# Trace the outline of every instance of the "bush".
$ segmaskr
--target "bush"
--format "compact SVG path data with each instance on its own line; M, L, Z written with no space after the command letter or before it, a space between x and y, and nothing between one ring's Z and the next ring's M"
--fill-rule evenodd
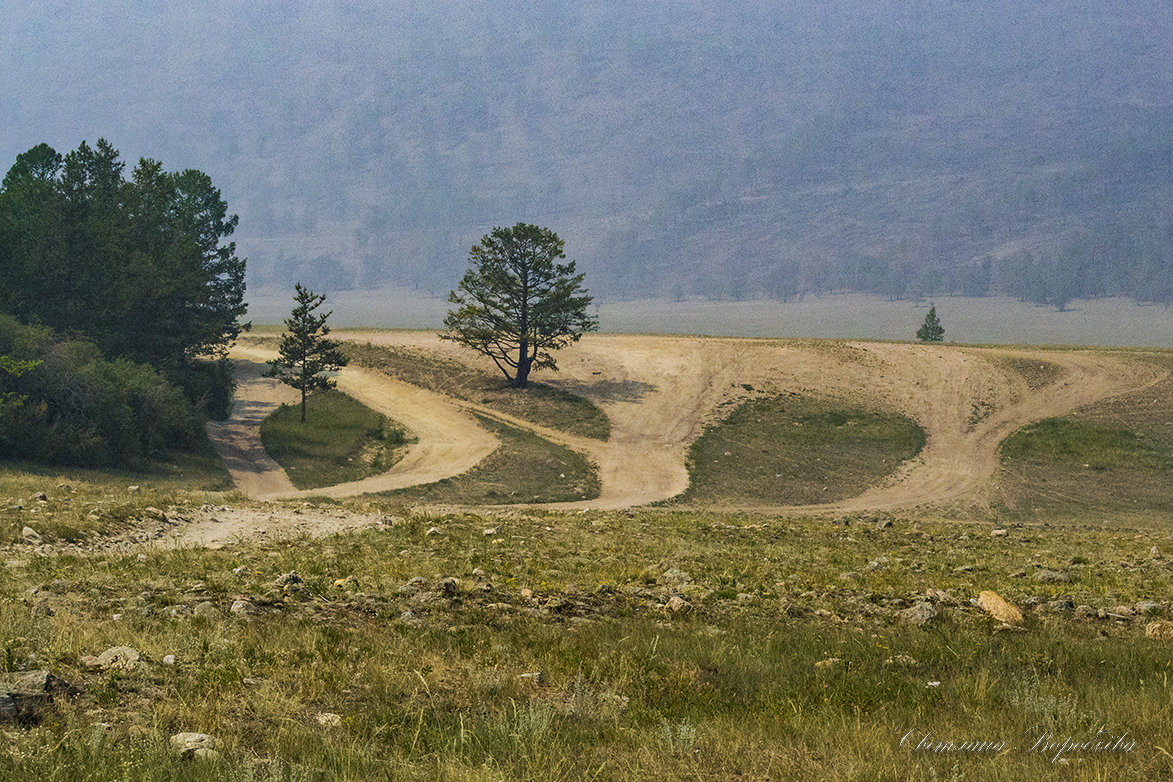
M216 360L198 360L166 370L167 377L181 389L189 401L205 414L209 418L215 420L224 420L229 416L235 385L231 363L227 358Z
M0 376L0 391L26 396L24 405L4 410L0 428L0 444L5 455L41 462L87 466L127 466L162 457L171 449L189 449L202 440L201 417L178 388L150 367L122 359L107 361L93 343L77 339L60 340L47 328L23 326L7 316L0 316L0 352L18 360L41 362L18 377L7 374Z

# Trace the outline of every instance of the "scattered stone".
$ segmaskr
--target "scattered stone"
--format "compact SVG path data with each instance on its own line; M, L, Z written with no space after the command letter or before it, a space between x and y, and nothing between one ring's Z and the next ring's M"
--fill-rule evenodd
M833 657L819 661L814 664L814 667L818 669L827 670L835 668L842 664L842 658Z
M427 530L425 534L430 537L432 536L436 536L440 535L441 531L438 527L433 526Z
M1163 620L1160 620L1149 623L1146 627L1145 632L1146 637L1158 640L1173 640L1173 622Z
M531 680L537 683L541 683L543 679L543 674L540 672L530 672L519 674L519 678L524 679Z
M956 599L950 592L929 587L926 591L926 596L935 602L945 605L952 605L956 604Z
M173 735L170 740L176 751L185 759L215 759L219 756L215 749L218 742L213 736L207 734L186 732Z
M757 595L750 593L737 593L736 598L737 602L742 603L748 603L755 602Z
M335 713L323 712L316 715L317 722L324 727L338 727L342 725L343 720L340 714Z
M231 613L241 616L257 615L262 613L261 609L249 601L242 599L235 600L230 609Z
M1056 613L1072 613L1075 609L1075 605L1073 600L1069 598L1059 598L1061 599L1052 600L1047 604L1050 610Z
M980 592L977 605L996 620L1005 624L1016 625L1021 624L1024 620L1022 613L1015 607L993 591L987 590Z
M141 492L141 487L137 485L133 485L128 487L128 492L133 494Z
M1098 611L1087 605L1078 605L1074 611L1074 617L1077 619L1087 619L1098 618Z
M666 570L662 575L662 581L678 585L682 585L691 584L693 581L690 575L686 572L674 567Z
M1164 613L1164 605L1153 601L1141 601L1136 604L1135 608L1138 614L1149 616L1158 615Z
M689 602L677 595L673 595L665 605L665 608L672 613L686 613L691 610L692 606Z
M38 492L33 495L32 499L40 503L48 503L48 498L44 492Z
M171 607L168 611L169 616L173 618L182 618L191 615L191 607L185 604L179 604Z
M145 516L158 520L165 521L167 520L166 514L161 510L152 506L147 506L143 512Z
M302 579L296 570L280 575L275 581L275 585L283 588L293 585L300 585L304 583Z
M974 566L970 565L965 565L954 568L953 573L957 574L964 573L968 573L974 571Z
M492 536L498 534L499 527L493 527L491 528L484 529L482 534L485 536Z
M1039 583L1063 583L1072 581L1070 576L1066 573L1043 569L1036 572L1032 580Z
M1162 559L1162 554L1157 545L1153 545L1150 550L1150 558L1156 560Z
M166 665L175 665L177 661L176 656L177 655L171 654L163 656L162 662Z
M337 589L342 589L348 591L357 591L360 585L356 577L352 575L348 575L348 576L334 580L333 587Z
M867 568L869 570L877 570L882 569L883 565L877 560L873 560L868 563Z
M412 611L408 610L401 613L400 620L406 622L411 622L415 621L416 617Z
M883 666L892 666L908 668L913 668L918 667L920 663L914 658L905 654L898 654L885 660Z
M893 521L886 519L882 519L877 524L877 529L880 530L891 528L893 525Z
M921 602L909 608L897 612L898 618L907 623L917 626L923 626L928 624L939 618L940 614L938 610L929 602Z
M245 570L245 566L239 566L232 569L233 574L238 576L244 574Z
M533 597L533 593L532 589L526 588L522 588L519 593L522 598L529 599Z
M992 530L992 537L996 537L999 538L1008 536L1008 530L1000 528Z
M459 591L459 583L457 579L453 577L447 577L440 582L440 590L447 596L453 596Z
M21 536L24 541L30 544L39 545L43 542L41 535L35 530L28 526L24 526L21 532Z
M134 669L141 658L140 653L132 647L124 646L115 646L107 649L95 658L89 657L82 657L83 663L90 667L95 667L101 670L124 670L128 671ZM92 665L88 660L93 660Z
M472 570L472 575L475 577L485 577L485 571L479 567Z
M1026 570L1018 570L1010 574L1010 577L1015 578L1025 578L1028 574Z
M211 601L205 601L198 604L193 611L193 616L209 620L216 620L222 617L221 611Z
M76 696L81 690L46 670L34 670L0 676L0 722L9 721L25 724L33 724L39 721L51 705L55 696Z
M416 592L422 589L427 585L427 581L423 577L417 576L409 580L398 589L399 593L404 594Z

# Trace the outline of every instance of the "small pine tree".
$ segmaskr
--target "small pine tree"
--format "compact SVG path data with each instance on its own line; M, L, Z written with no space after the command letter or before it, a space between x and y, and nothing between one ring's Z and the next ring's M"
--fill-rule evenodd
M341 352L340 343L326 338L330 330L325 324L332 312L317 315L315 311L325 300L325 294L316 294L297 283L295 287L295 301L298 305L292 310L291 318L286 320L287 331L282 337L279 358L271 363L271 369L265 374L301 391L301 422L306 422L306 397L314 392L332 388L337 384L323 373L337 370L348 363L347 356Z
M917 332L916 336L922 342L933 342L942 341L944 336L945 331L936 313L935 306L932 306L927 314L923 323Z

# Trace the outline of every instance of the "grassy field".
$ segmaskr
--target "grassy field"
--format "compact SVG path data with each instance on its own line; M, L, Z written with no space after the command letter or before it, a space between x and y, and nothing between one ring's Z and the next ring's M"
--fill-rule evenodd
M282 405L261 423L261 439L266 452L283 467L297 488L310 489L353 481L384 472L403 456L409 438L405 431L387 418L335 389L310 396L307 400L307 421L301 423L300 405Z
M789 395L752 399L741 404L719 423L708 428L691 447L689 457L690 487L677 501L721 505L784 505L829 502L855 495L894 471L901 462L916 455L925 444L924 432L913 422L903 417L843 407L841 403Z
M431 484L407 488L380 495L387 498L411 502L468 505L559 502L592 499L599 495L599 480L594 466L581 454L528 432L483 416L477 416L480 423L500 438L500 446L480 464L466 473Z
M0 750L0 779L558 780L729 779L914 780L1160 779L1173 773L1166 732L1172 718L1169 642L1144 637L1145 623L1168 614L1173 564L1148 556L1152 544L1173 550L1169 529L1109 529L1023 525L995 538L988 526L921 518L856 516L846 526L813 519L655 512L624 513L401 516L379 529L314 541L86 557L27 558L0 571L0 669L47 668L86 690L35 727L7 728ZM982 589L994 589L1026 611L1025 631L1005 632L969 602ZM1136 742L1132 751L1031 750L1039 738L1089 740L1101 729ZM202 731L218 738L219 761L181 761L168 746L169 735ZM133 670L98 672L80 661L118 643L133 646L144 658ZM940 753L915 746L931 732L931 741L1006 741L1005 751ZM941 618L921 629L897 614L931 590ZM235 616L226 609L242 597L260 609L255 616ZM1040 583L1037 572L1062 572L1069 581ZM216 610L196 617L181 609L205 602ZM277 579L293 570L304 581L283 589Z
M1049 515L1094 511L1110 512L1124 508L1131 512L1154 514L1173 514L1173 379L1167 379L1153 387L1107 400L1082 409L1065 418L1042 421L1016 432L1001 446L1002 468L999 475L1000 499L1015 512L1024 515L1043 513ZM1167 355L1153 359L1169 364Z
M130 529L148 506L162 508L175 503L203 502L212 497L221 498L232 489L232 479L209 444L197 454L175 454L168 463L160 463L147 470L119 472L77 468L48 467L21 462L0 462L0 546L19 540L24 526L32 527L46 542L60 540L77 542ZM35 498L39 494L46 496L43 502ZM230 494L232 500L241 499Z
M347 353L356 364L381 371L400 380L461 399L482 404L490 408L557 430L606 441L610 434L610 422L604 413L591 402L581 397L539 382L531 382L527 389L508 388L501 376L471 368L461 363L420 351L404 348L355 343L346 343Z

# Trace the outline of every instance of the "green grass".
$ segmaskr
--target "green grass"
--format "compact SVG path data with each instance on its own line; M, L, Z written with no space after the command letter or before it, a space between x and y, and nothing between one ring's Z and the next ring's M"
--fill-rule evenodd
M1107 427L1076 419L1052 418L1037 422L1014 433L1001 446L1002 465L999 482L1004 503L1025 512L1064 512L1072 510L1122 510L1173 513L1173 442L1123 429Z
M550 385L531 381L527 389L516 389L508 386L501 375L471 368L459 362L414 349L346 342L346 350L352 361L359 365L378 370L396 378L427 389L484 405L490 408L549 428L604 441L610 437L610 421L601 409L588 400Z
M592 499L598 496L600 485L596 470L589 460L577 452L520 429L483 416L477 416L480 423L499 437L500 446L481 463L466 473L431 484L406 488L383 494L387 498L422 503L487 504L542 503Z
M706 430L689 451L690 486L678 501L722 505L782 505L830 502L860 493L921 451L926 440L922 429L906 417L845 407L837 402L790 395L752 399L740 404L724 420Z
M1046 601L1061 593L1097 609L1167 596L1173 587L1173 564L1146 556L1153 543L1173 551L1173 534L1160 530L1024 525L993 539L985 525L893 517L890 529L877 529L877 517L853 516L848 527L817 520L681 512L558 514L400 515L392 526L318 540L126 555L29 557L0 571L0 670L46 667L86 690L74 701L62 701L40 726L7 730L0 748L0 779L196 779L643 780L648 779L997 780L1166 778L1173 766L1163 748L1173 712L1168 644L1144 638L1145 617L1124 621L1078 619L1046 610ZM1133 753L1071 754L1066 765L1028 750L1027 730L1040 728L1060 736L1129 731L1139 744ZM949 739L1006 740L1017 748L1002 755L938 755L899 746L908 730ZM968 601L982 589L994 589L1026 610L1026 633L1002 633ZM220 763L181 762L167 749L168 736L181 731L208 731L222 742ZM894 614L933 587L951 592L940 622L922 630L901 623ZM138 669L116 674L88 670L79 659L115 644L129 644L144 653ZM169 608L208 600L225 614L217 619L172 618ZM1069 583L1043 586L1015 573L1043 566L1069 571ZM239 595L261 605L267 613L249 621L225 612ZM303 591L285 596L273 581L293 569L305 579ZM31 612L26 591L34 585L55 613ZM674 615L661 606L674 594L688 600L692 610ZM321 711L342 716L337 728L318 724ZM427 580L417 593L401 587L416 575ZM359 583L351 592L332 585L348 575Z
M386 471L402 457L409 438L405 431L384 416L337 390L331 390L310 396L307 400L307 421L301 423L300 405L283 405L267 417L260 426L262 443L267 453L285 469L294 485L300 489L313 489L357 480Z

